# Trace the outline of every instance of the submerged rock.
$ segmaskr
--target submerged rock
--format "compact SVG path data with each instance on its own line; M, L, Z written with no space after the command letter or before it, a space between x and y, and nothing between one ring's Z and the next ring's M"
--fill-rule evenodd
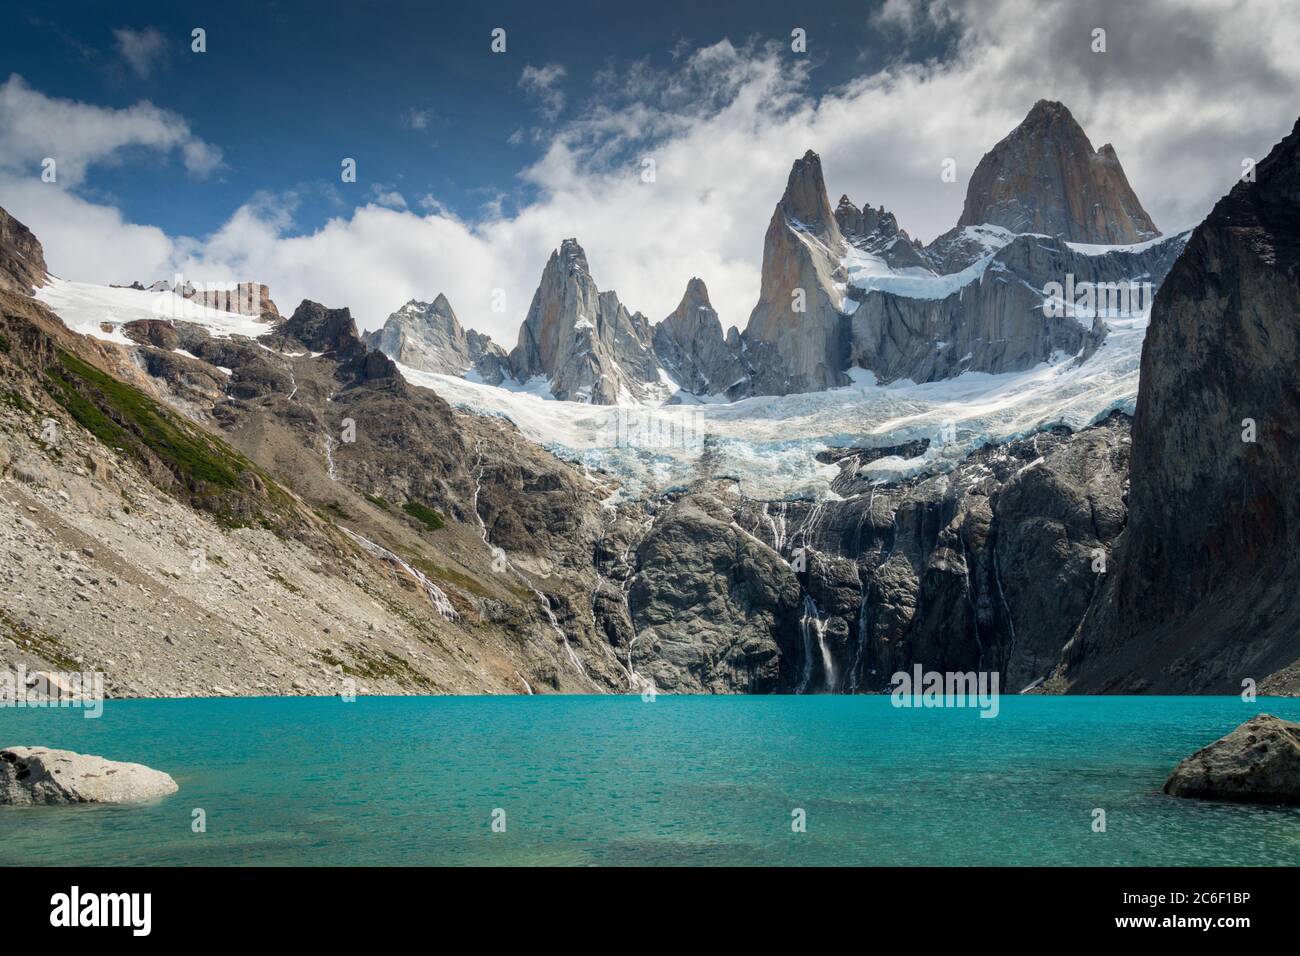
M1164 784L1164 793L1180 797L1259 803L1300 803L1300 725L1261 713L1227 735L1199 750L1176 767Z
M107 760L103 757L41 747L12 747L0 751L0 804L25 805L85 803L118 803L142 801L171 794L178 790L178 786L170 775L139 764Z

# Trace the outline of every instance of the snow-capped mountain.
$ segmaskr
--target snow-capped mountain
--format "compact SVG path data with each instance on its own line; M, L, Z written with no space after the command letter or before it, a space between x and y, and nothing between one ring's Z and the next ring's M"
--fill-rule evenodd
M453 375L465 375L473 370L479 380L500 385L507 372L505 351L487 336L472 329L465 331L446 296L439 293L431 303L412 299L388 317L383 327L362 336L368 346L380 350L399 363L425 371Z
M566 240L552 254L508 362L494 346L474 346L476 332L464 333L447 304L408 303L368 340L407 367L593 405L729 402L750 396L798 394L845 387L868 373L878 382L933 382L973 372L1000 374L1025 372L1043 363L1089 360L1118 319L1134 318L1133 297L1146 306L1184 244L1185 234L1163 238L1133 193L1111 147L1096 151L1063 104L1039 101L1020 125L984 156L971 179L960 223L926 247L910 237L884 205L858 207L844 195L832 212L819 156L810 150L794 163L765 235L759 298L743 331L724 335L701 278L691 278L679 308L653 328L640 313L630 313L612 292L599 292L577 240ZM1049 289L1096 286L1119 303L1051 309Z

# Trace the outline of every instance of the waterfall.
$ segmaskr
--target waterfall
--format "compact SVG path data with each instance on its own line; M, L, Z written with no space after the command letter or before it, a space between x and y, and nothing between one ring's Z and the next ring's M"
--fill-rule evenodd
M399 568L419 585L440 615L446 620L453 621L458 619L458 615L445 593L425 575L397 555L372 541L340 525L341 530L351 538L366 551L376 557Z
M821 681L818 690L828 693L834 693L836 678L834 662L825 638L826 622L814 600L805 593L800 628L803 647L803 658L800 682L796 692L801 693L817 692L813 689L815 654L820 655L821 665Z
M327 466L327 471L328 477L332 480L337 480L334 457L333 456L334 439L327 433L323 435L324 441L325 455Z
M559 637L569 659L582 677L588 676L583 665L572 647L564 630L560 625L550 605L549 599L511 562L503 549L497 548L490 543L487 527L479 512L478 503L482 482L483 466L480 440L476 445L475 487L471 503L480 528L481 540L495 553L494 558L499 555L508 569L528 587L540 604L552 628Z
M777 503L778 512L775 516L770 513L770 502L764 502L762 516L766 522L772 535L773 543L772 547L778 554L782 553L785 542L787 527L786 519L787 503L782 501Z

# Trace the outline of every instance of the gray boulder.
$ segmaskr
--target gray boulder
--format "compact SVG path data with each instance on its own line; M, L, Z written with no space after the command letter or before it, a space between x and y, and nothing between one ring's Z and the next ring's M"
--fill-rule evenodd
M1300 804L1300 725L1261 713L1225 736L1203 748L1178 764L1165 783L1162 791L1173 796L1239 802Z
M139 764L106 760L102 757L40 747L11 747L0 751L0 804L25 805L89 803L122 803L143 801L175 793L179 788L170 775Z

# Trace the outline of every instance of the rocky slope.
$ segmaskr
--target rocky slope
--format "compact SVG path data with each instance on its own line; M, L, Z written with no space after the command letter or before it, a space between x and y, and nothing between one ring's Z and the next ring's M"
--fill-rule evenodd
M1133 192L1110 143L1096 151L1067 108L1059 102L1039 100L1021 124L981 159L972 176L958 228L987 224L1001 226L1017 233L1039 233L1081 243L1132 244L1156 237L1160 234Z
M44 285L48 273L41 246L29 229L0 208L0 288L23 294L29 294L33 289Z
M1300 124L1257 166L1255 183L1239 182L1193 234L1156 299L1144 347L1134 429L1130 524L1121 541L1118 569L1071 644L1062 681L1076 692L1239 692L1247 679L1272 687L1299 687L1300 596L1294 585L1300 565L1300 494L1296 482L1300 431Z
M585 477L520 438L507 423L457 414L431 392L406 385L390 360L361 343L349 313L306 302L262 340L215 335L201 323L141 321L124 329L139 345L129 348L72 334L41 302L0 291L0 607L0 657L8 667L102 670L110 695L339 693L349 679L364 693L597 691L633 686L598 626L588 594L600 582L590 556L605 526L609 482Z

